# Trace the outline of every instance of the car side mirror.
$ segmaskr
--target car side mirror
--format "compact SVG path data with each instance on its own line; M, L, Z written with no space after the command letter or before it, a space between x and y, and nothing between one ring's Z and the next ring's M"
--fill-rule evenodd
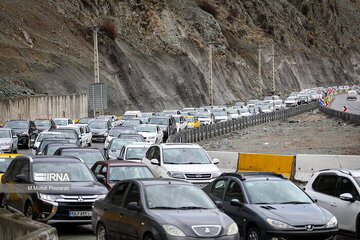
M219 159L215 158L213 160L213 164L219 164Z
M230 205L235 206L242 207L243 205L242 201L241 203L239 199L233 199L230 201Z
M151 159L150 163L153 165L157 165L160 166L160 163L158 159Z
M142 207L137 204L139 203L135 202L130 202L129 204L128 202L127 208L130 210L137 211L135 212L140 212L142 209Z
M24 183L28 182L26 176L23 174L17 174L14 179L16 183L17 182Z
M355 200L352 194L348 193L344 193L340 195L340 199L344 201L354 202Z
M98 174L96 176L97 180L101 183L105 183L105 176Z

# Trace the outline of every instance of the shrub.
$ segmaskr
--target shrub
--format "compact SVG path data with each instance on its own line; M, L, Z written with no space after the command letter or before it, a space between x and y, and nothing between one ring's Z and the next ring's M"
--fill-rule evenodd
M214 18L217 18L219 12L218 11L216 7L217 6L212 5L212 4L205 0L199 0L197 3L198 6L203 10L209 13L209 14L213 15Z
M109 21L110 20L107 20L105 21L101 24L102 31L103 30L110 38L115 39L117 37L118 33L117 29L114 23Z

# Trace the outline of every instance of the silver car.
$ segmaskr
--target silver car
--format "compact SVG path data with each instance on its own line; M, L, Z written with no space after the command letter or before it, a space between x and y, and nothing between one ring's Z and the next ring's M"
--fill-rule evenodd
M12 129L8 128L4 128L0 129L0 150L2 150L4 152L13 153L17 153L18 147L18 138L14 131Z

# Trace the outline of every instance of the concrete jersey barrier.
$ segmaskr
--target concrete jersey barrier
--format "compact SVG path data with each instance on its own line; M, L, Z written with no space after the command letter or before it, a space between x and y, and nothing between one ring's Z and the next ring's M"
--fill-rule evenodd
M212 151L207 151L211 159L215 159L213 158L219 159L219 164L217 165L221 171L222 172L236 172L238 164L239 154L238 152L230 152Z
M298 181L305 182L309 181L313 173L317 172L324 169L330 169L334 168L339 169L346 169L351 170L360 169L360 155L321 155L301 154L297 154L296 157L296 167L294 180Z
M239 153L239 158L237 172L272 172L282 174L289 179L291 179L293 175L294 156L290 155L283 155L267 154L245 153Z

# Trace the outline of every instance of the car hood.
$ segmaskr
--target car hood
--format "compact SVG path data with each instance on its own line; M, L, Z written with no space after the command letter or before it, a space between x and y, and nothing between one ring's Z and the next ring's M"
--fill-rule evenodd
M0 138L0 143L7 143L12 141L12 139L10 138Z
M266 205L254 205L253 206L267 217L284 222L290 225L295 226L308 225L306 224L322 225L326 224L331 218L332 214L325 210L315 204L286 204L278 205L280 204Z
M163 165L167 168L166 169L172 172L176 172L193 173L214 173L219 171L219 168L213 164L165 164Z
M91 129L91 132L94 134L104 133L108 130L106 129Z
M154 132L139 132L139 134L141 134L144 138L151 137L155 137L157 134Z

